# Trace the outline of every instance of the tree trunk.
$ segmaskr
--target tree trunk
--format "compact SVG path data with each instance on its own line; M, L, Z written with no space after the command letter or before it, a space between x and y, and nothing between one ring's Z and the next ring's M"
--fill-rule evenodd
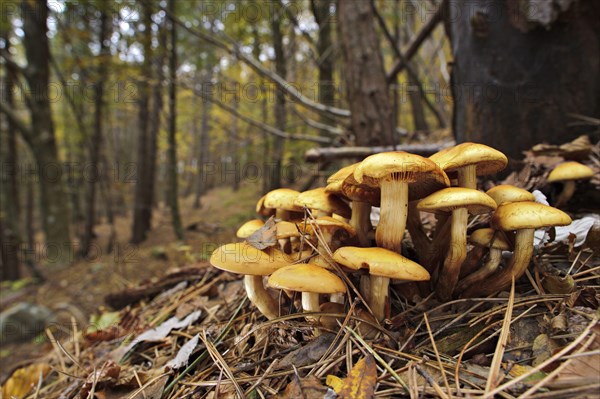
M0 194L0 212L2 216L0 220L0 259L2 263L0 270L0 281L9 280L16 280L20 278L19 258L18 254L21 243L20 218L20 202L19 185L17 179L18 156L16 138L16 128L7 117L5 122L6 130L0 131L0 157L3 165L3 169L8 168L7 173L3 173ZM2 101L12 108L14 105L13 96L15 72L10 65L4 64L4 75L2 91ZM8 32L3 30L0 34L5 43L5 51L9 51L10 44Z
M47 32L47 25L48 9L45 2L29 2L25 1L21 3L24 38L23 43L28 64L24 72L31 94L31 100L29 104L31 120L31 127L28 132L24 131L24 137L31 149L36 162L39 183L42 220L47 245L52 245L60 251L60 255L55 259L54 266L63 266L71 263L71 249L72 245L69 224L69 211L62 170L58 154L48 91L49 77L49 65L50 53Z
M146 3L142 3L143 15L143 23L146 28L141 40L143 48L144 58L141 68L141 73L142 79L137 83L138 91L138 150L136 170L137 176L134 205L134 216L131 240L131 243L137 244L145 240L148 232L151 227L153 185L149 186L150 180L150 174L149 155L150 151L149 140L149 125L148 127L150 86L148 82L152 76L151 58L152 56L152 12L150 6Z
M275 69L277 74L285 79L286 75L286 63L283 45L283 36L280 23L282 10L278 7L274 7L276 13L271 16L271 23L273 43L275 58ZM281 137L275 137L273 141L273 145L270 169L269 191L281 187L281 172L285 143L285 139ZM286 131L286 122L285 95L283 91L276 87L274 108L275 127L282 131Z
M109 49L106 42L109 35L108 18L104 8L108 3L102 2L100 9L100 25L98 35L98 41L100 48L98 59L97 80L94 85L95 91L95 99L94 130L89 151L89 161L93 170L98 171L98 173L88 176L86 198L86 216L82 242L81 245L81 255L85 256L89 253L94 235L93 229L95 224L97 183L100 178L100 170L102 170L100 163L100 155L102 144L103 127L104 83L107 78L107 64L110 58Z
M197 166L196 185L194 204L193 205L194 209L199 209L201 206L201 197L207 192L207 181L209 170L210 131L210 111L212 103L211 101L212 91L211 86L212 82L212 66L209 66L202 72L203 76L201 91L202 89L202 106L198 160Z
M331 3L329 0L311 0L311 6L316 23L319 25L317 45L318 57L318 88L319 92L318 97L320 103L333 106L335 101L335 89L333 76L335 56L334 48L332 44L332 27L334 19L330 11ZM321 113L321 122L328 124L335 123L332 119Z
M429 127L426 119L420 91L418 89L419 81L418 83L417 78L410 73L407 74L409 100L411 105L414 127L415 131L428 131ZM409 41L409 32L413 31L415 23L415 13L411 12L406 12L406 23L404 27L404 40L401 41L406 45ZM417 63L409 63L415 74L418 74L418 68Z
M233 175L232 188L234 192L238 191L240 186L240 168L241 168L239 156L240 140L239 132L238 119L235 115L231 115L231 130L230 141L231 161L231 165L229 169L228 174ZM239 106L239 101L234 101L232 106L237 110Z
M169 81L169 112L168 135L168 180L169 180L167 196L168 203L171 210L172 222L175 233L178 240L184 240L184 235L181 220L178 201L178 183L176 141L176 122L177 118L176 109L176 90L177 68L177 48L176 43L177 37L176 24L171 20L169 25L170 29ZM168 0L169 15L175 15L175 0Z
M459 0L449 0L446 27L450 37L454 61L451 74L454 103L453 129L457 142L474 141L490 145L506 153L509 157L520 158L521 152L540 142L562 143L573 139L583 132L580 127L569 127L569 113L576 113L596 118L600 116L600 3L594 0L582 0L577 2L497 0L465 3Z
M339 36L342 49L347 98L351 114L351 129L355 137L355 144L360 146L395 145L393 118L392 110L378 37L374 25L374 15L369 1L339 0L337 9Z

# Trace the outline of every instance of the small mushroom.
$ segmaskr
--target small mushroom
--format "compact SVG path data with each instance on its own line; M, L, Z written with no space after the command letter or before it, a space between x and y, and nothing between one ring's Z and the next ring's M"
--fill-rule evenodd
M236 237L243 239L247 238L255 232L264 226L264 221L259 219L253 219L245 223L238 229L236 233Z
M326 245L332 253L341 246L341 243L352 236L356 235L354 228L347 223L340 221L328 216L315 219L306 221L306 227L302 225L299 226L301 230L305 228L307 233L317 237L317 252L322 255L327 254ZM322 237L319 239L319 235Z
M507 202L514 202L535 201L535 196L527 190L511 185L506 184L502 184L494 187L488 190L486 194L493 198L497 205L500 205Z
M547 181L550 183L559 182L563 183L563 189L555 202L555 206L558 207L565 205L575 192L577 180L589 179L593 177L594 171L589 167L578 162L570 161L571 162L566 162L559 165L554 168L549 175Z
M307 264L299 264L286 266L275 271L268 279L268 285L274 288L302 292L302 307L305 312L320 312L320 305L319 294L337 294L346 292L346 287L342 280L335 274L321 267L309 263ZM307 317L308 320L315 322L319 320L313 317Z
M313 215L314 217L329 216L336 214L346 219L350 218L351 214L349 206L337 196L331 193L326 192L324 187L322 187L300 193L294 202L296 206L300 208L305 207L316 211L316 215Z
M300 216L303 212L302 207L294 205L294 201L300 193L295 190L284 188L280 188L271 191L264 196L263 207L266 209L274 209L276 219L287 221L292 219L296 213Z
M460 274L460 268L467 255L467 233L468 215L486 213L496 209L496 204L493 199L486 194L477 190L468 188L453 187L438 191L419 201L417 208L422 211L435 212L451 212L450 243L447 254L436 285L436 292L439 298L445 301L450 299L454 290Z
M439 165L446 173L450 179L458 178L458 187L477 189L477 182L476 177L482 175L487 175L499 172L505 168L508 162L507 157L499 151L486 145L477 143L465 142L452 147L447 148L429 157L429 159Z
M383 320L385 317L385 311L390 279L405 281L426 281L430 279L430 274L424 267L397 253L383 248L364 248L348 246L338 249L333 255L333 260L341 265L354 270L367 269L371 277L370 292L364 293L368 300L368 304L377 320ZM377 279L373 277L382 277ZM375 280L376 284L372 284Z
M511 246L509 242L504 239L502 233L491 228L482 228L473 232L470 237L470 241L476 248L489 249L487 260L483 266L460 281L457 286L456 292L460 293L470 286L481 282L496 271L502 259L502 251L507 251L511 250Z
M486 296L509 287L514 276L515 281L524 274L532 257L534 236L535 229L544 227L569 225L572 219L561 210L535 202L513 202L500 205L492 217L491 222L492 229L507 231L516 231L513 255L506 267L490 276L479 284L470 286L462 293L462 297Z
M244 275L244 283L247 295L250 301L257 307L259 311L269 319L277 318L279 314L279 308L278 304L272 296L268 293L263 284L263 276L269 275L280 268L290 264L291 260L283 253L273 248L269 248L265 250L259 250L245 242L243 243L236 243L226 244L217 248L212 254L210 260L211 265L219 269L230 272Z

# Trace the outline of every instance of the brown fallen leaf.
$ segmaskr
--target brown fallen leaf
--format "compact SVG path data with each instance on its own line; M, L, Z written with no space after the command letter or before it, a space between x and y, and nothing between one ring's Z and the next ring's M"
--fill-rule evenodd
M277 245L276 230L276 225L273 217L271 217L265 222L264 226L259 229L249 236L246 240L250 245L260 250Z
M318 378L314 376L310 376L301 379L294 377L283 392L277 395L272 397L272 399L296 399L300 398L307 399L323 399L328 394L329 388L321 384Z
M19 399L25 397L38 383L41 375L42 380L51 370L49 365L45 363L38 363L17 369L6 381L2 387L1 392L3 398L12 398Z
M300 367L315 363L319 360L329 347L335 338L335 334L324 333L306 345L286 355L278 364L275 369L288 369L293 365L297 367Z
M79 398L83 399L87 398L92 387L96 390L103 389L108 386L112 386L116 385L118 379L122 368L114 362L109 360L104 363L100 368L96 369L89 374L79 393Z
M369 355L358 361L348 376L344 380L344 384L338 395L338 399L368 399L373 398L376 384L377 373L375 361L372 355Z

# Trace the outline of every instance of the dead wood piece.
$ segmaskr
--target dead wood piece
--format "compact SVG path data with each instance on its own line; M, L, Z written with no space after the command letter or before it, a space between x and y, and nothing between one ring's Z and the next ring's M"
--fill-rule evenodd
M315 162L330 161L336 159L359 158L363 158L373 154L388 151L404 151L423 156L429 156L443 149L451 146L455 144L452 140L439 143L423 144L407 144L392 146L356 147L332 147L312 148L306 151L304 155L305 162Z

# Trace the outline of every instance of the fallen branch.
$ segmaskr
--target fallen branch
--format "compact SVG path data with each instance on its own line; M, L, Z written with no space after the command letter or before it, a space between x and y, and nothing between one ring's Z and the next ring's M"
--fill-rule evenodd
M391 146L359 147L332 147L312 148L306 151L304 155L305 161L314 163L318 162L329 161L336 159L357 158L362 158L376 153L388 151L404 151L423 156L429 156L443 149L456 144L452 141L444 141L446 142L427 144L410 144Z

